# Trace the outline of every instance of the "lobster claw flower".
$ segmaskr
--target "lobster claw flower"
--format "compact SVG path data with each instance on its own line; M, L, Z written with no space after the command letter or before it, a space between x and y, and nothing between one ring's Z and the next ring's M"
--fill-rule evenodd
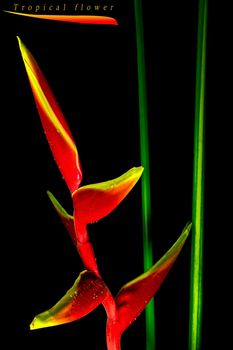
M35 317L30 325L31 330L48 327L55 326L75 321L86 315L92 311L101 304L105 297L107 292L107 288L102 279L98 277L93 273L89 271L85 270L81 272L74 284L60 300L50 309L46 311L41 313Z
M129 326L142 312L158 290L177 258L188 236L192 223L187 224L177 241L159 261L146 272L122 287L117 296L113 298L100 275L96 261L94 252L87 233L86 226L103 218L112 212L128 194L142 175L143 167L136 167L131 169L115 179L99 183L80 187L82 176L81 166L77 149L68 125L43 74L32 55L18 37L21 52L38 111L45 134L55 160L62 175L70 191L73 203L74 211L73 216L68 214L53 195L48 191L49 197L54 207L59 215L79 253L86 270L82 271L74 284L62 298L50 309L37 315L31 323L30 328L35 329L59 325L77 320L94 310L98 305L103 304L108 314L107 327L107 343L109 349L120 349L119 341L122 334Z

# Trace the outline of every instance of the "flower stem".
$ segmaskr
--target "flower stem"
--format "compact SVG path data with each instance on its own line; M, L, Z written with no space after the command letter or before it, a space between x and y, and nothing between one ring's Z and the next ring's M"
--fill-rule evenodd
M104 307L107 314L106 334L107 348L109 350L120 350L121 348L121 336L119 331L118 330L118 325L119 327L118 320L118 311L116 305L115 299L113 298L112 294L109 289L107 289L108 291L107 295L103 302L102 303Z
M99 271L95 256L95 255L92 243L89 240L89 236L87 230L86 224L81 224L75 220L74 219L74 223L77 239L76 246L77 244L77 249L84 265L86 269L91 271L95 273L98 277L101 277Z
M112 294L108 288L108 292L106 297L103 302L103 305L105 309L109 320L112 320L113 322L117 322L118 314L117 315L117 310L115 300L112 295Z
M92 243L90 241L82 242L77 241L77 249L81 258L86 269L93 272L99 277L101 277L99 272L96 260Z
M149 152L148 120L147 106L146 89L145 55L144 50L144 36L143 29L142 6L141 0L134 0L136 34L137 57L138 77L139 110L140 136L140 150L141 162L144 167L144 173L142 179L142 210L143 232L143 244L144 266L144 270L148 270L153 264L153 259L152 240L150 234L151 207L150 188L150 175ZM152 299L145 310L146 322L146 349L151 350L155 349L155 328L154 305L154 299Z
M202 310L203 273L203 246L204 224L204 152L205 144L204 140L205 132L205 81L206 59L207 16L208 8L208 0L199 0L198 28L197 47L196 81L195 112L194 139L194 153L193 176L193 204L192 221L193 223L192 230L191 273L190 280L190 309L189 332L189 350L199 350L201 347Z
M118 318L109 318L109 316L107 320L106 331L107 349L110 350L121 350L121 333L119 330ZM118 315L119 314L114 315L117 317Z

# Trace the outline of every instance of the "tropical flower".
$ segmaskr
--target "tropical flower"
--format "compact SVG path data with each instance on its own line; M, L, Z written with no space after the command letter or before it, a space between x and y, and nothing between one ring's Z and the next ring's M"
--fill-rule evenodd
M107 314L106 337L108 350L120 350L120 343L121 335L128 327L141 313L159 288L179 254L185 242L191 228L191 223L187 224L179 238L163 257L145 273L123 286L114 298L102 278L97 265L93 247L88 237L87 225L96 222L111 213L122 201L136 184L143 172L143 166L132 168L117 178L100 183L88 185L79 187L82 180L82 171L79 157L75 142L68 125L44 76L32 55L19 38L18 39L20 48L27 73L34 97L44 131L54 158L70 192L73 203L73 215L68 214L52 193L48 191L48 196L66 228L81 257L85 270L80 273L74 284L62 298L50 309L37 315L31 323L30 328L35 329L59 325L77 320L94 310L98 305L103 304Z

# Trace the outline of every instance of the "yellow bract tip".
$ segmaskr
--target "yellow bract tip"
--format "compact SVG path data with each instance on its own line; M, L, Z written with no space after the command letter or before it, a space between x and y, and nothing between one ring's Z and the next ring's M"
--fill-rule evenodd
M19 46L22 53L22 50L24 46L22 41L19 36L16 36L16 37L18 41Z

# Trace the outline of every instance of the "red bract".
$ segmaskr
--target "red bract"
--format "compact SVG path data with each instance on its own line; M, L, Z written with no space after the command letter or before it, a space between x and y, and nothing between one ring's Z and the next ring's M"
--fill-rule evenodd
M25 46L18 38L22 55L43 128L55 160L61 172L70 191L73 202L74 212L73 216L67 213L54 196L48 191L49 198L60 217L78 251L86 270L81 273L72 288L50 309L36 316L31 324L31 329L53 326L74 321L84 316L95 309L102 302L107 314L106 338L108 350L120 350L120 343L121 335L127 328L140 314L157 291L177 258L183 246L191 228L191 224L187 225L176 242L171 248L154 266L137 278L123 286L115 298L114 298L101 277L95 257L94 251L87 232L87 225L103 218L114 210L127 195L137 182L142 174L144 167L135 167L115 179L100 183L79 187L82 177L81 167L75 143L64 117L45 78L32 55Z
M87 224L95 222L101 219L111 213L126 196L130 191L140 177L143 171L143 167L139 167L131 169L124 174L117 178L113 180L81 187L73 193L74 215L76 221L80 223Z
M117 321L108 318L107 327L107 342L109 350L120 350L120 341L122 333L132 324L145 308L157 291L166 277L178 256L186 240L191 228L191 223L187 224L179 238L171 248L164 254L162 258L145 273L123 286L115 298L117 313Z
M144 309L148 303L155 294L164 280L171 268L179 254L183 246L191 228L191 224L187 224L182 233L178 239L175 243L161 259L146 272L137 278L123 286L115 298L118 311L119 319L119 324L118 328L121 333L133 322Z
M82 271L72 287L68 290L64 297L50 309L36 316L33 320L30 326L30 329L35 329L49 327L71 322L81 318L95 309L105 298L107 291L107 289L102 279L97 277L95 274L89 271Z
M55 160L71 192L75 191L78 187L82 178L82 173L77 150L71 133L64 117L45 78L33 56L19 38L18 39L20 48L29 80L40 117L43 127L45 133Z

